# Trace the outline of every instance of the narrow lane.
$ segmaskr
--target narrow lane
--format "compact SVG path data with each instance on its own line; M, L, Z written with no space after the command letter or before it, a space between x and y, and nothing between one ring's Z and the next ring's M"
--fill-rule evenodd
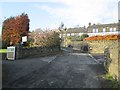
M57 56L57 58L56 58L49 63L39 67L38 65L35 70L30 73L26 74L25 75L18 78L5 85L4 87L8 87L25 88L100 88L101 86L100 79L99 81L98 75L102 73L103 73L103 71L101 67L101 64L97 63L94 59L89 56L88 54L76 53L68 52L70 53L65 53L61 55ZM31 69L31 67L28 68ZM43 61L45 61L44 59Z

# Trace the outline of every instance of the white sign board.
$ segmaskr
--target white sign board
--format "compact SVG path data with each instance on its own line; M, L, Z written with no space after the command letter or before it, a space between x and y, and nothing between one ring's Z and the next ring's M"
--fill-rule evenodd
M7 47L7 59L10 60L15 60L15 46L9 46L11 47Z
M27 42L27 36L23 36L22 38L22 42Z

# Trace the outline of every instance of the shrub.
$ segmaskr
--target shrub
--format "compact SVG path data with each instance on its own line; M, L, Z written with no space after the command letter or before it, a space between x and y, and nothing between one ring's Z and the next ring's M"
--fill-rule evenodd
M90 36L87 34L83 34L80 36L70 36L66 38L69 39L72 41L83 41L84 37L85 38Z
M2 43L1 47L2 46L1 48L5 49L6 47L7 49L7 42L3 41L1 41Z
M43 32L42 30L39 29L35 30L35 31L31 33L31 42L30 42L32 46L53 46L58 45L59 46L60 45L60 41L59 34L53 31L47 31Z
M87 34L82 34L80 40L83 41L84 39L85 38L90 36Z

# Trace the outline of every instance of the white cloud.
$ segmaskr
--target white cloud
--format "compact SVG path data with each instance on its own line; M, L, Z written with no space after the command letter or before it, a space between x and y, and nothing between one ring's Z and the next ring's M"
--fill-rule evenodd
M0 2L57 2L61 0L59 0L0 0Z
M118 16L118 0L88 0L90 1L86 0L48 0L50 1L46 0L45 1L41 1L41 2L58 3L64 4L67 7L55 7L57 8L50 6L49 6L46 4L41 6L37 6L37 7L50 13L53 18L55 17L60 19L67 24L73 25L74 24L86 25L89 23L87 22L98 23L96 22L105 23L110 23L117 22Z
M20 1L16 0L1 0L0 2L41 2L39 3L44 2L44 4L42 5L38 3L38 5L35 5L35 7L43 10L49 13L49 15L51 18L55 18L59 19L59 21L63 21L67 27L71 27L79 24L80 26L87 25L88 25L89 22L94 23L110 23L117 22L118 16L118 1L120 0L18 0ZM52 28L58 27L58 21L53 21L55 22L51 22L51 25L47 25L50 27L54 27ZM59 6L53 7L52 4L62 4L65 6L63 7L64 6ZM51 3L51 5L50 5L47 3Z

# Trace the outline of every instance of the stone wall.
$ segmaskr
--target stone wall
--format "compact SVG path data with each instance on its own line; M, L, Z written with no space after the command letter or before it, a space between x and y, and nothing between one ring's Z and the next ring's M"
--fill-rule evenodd
M36 56L45 56L53 54L55 54L60 51L60 46L56 46L46 47L37 47L25 48L18 46L16 48L16 59L27 58L27 57Z
M118 63L119 61L118 56L119 56L118 52L118 48L116 47L112 47L114 48L109 48L110 52L110 58L112 59L109 69L109 73L116 78L117 76L117 80L119 76L118 71L119 73L118 65L119 67Z
M95 41L86 41L84 42L88 43L91 49L90 53L104 53L105 48L109 47L107 48L112 47L116 47L118 44L118 40L97 40Z
M0 53L1 60L6 60L7 56L7 53Z
M105 51L104 55L105 53L106 66L105 67L108 73L114 77L114 79L118 79L117 80L119 79L119 72L118 65L119 67L118 63L119 59L118 58L118 47L114 47L110 48L109 48L106 50Z
M105 58L104 59L106 60L106 64L105 68L107 72L120 82L120 41L116 40L107 40L103 41L101 40L99 41L87 41L88 45L89 43L90 48L91 48L93 49L89 52L92 53L104 53Z

